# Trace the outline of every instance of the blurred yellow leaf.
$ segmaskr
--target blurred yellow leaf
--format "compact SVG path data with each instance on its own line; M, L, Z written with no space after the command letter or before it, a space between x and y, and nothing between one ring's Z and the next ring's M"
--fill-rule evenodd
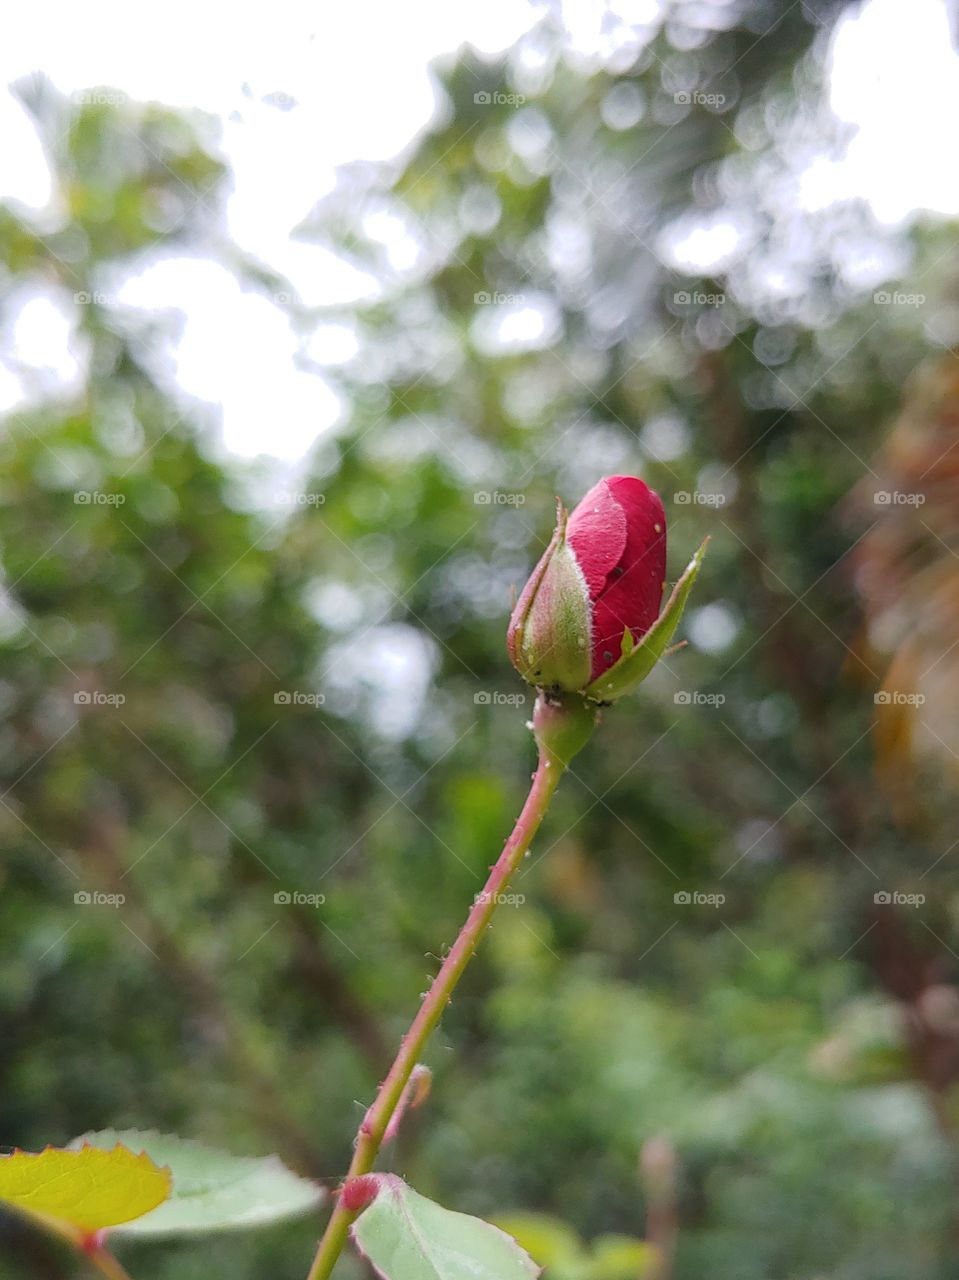
M894 428L857 491L856 503L871 525L854 552L855 580L867 620L866 642L875 654L889 655L890 663L876 695L878 760L884 792L899 821L924 821L926 810L915 782L916 765L923 756L938 761L955 782L959 743L959 645L955 644L959 617L959 528L956 523L959 483L959 366L953 351L925 363L912 378ZM866 652L865 662L879 670L877 659Z
M598 1238L593 1245L594 1259L590 1274L593 1280L639 1280L649 1272L660 1258L658 1250L647 1242L632 1237L611 1235Z
M138 1218L168 1199L172 1183L170 1170L158 1167L144 1152L137 1155L118 1143L111 1151L88 1146L72 1151L48 1147L39 1154L16 1150L12 1155L0 1157L0 1200L66 1234L76 1237L85 1235Z
M580 1266L584 1260L583 1248L577 1234L561 1220L545 1214L531 1213L517 1213L495 1218L495 1225L513 1237L534 1259L539 1265L563 1271Z

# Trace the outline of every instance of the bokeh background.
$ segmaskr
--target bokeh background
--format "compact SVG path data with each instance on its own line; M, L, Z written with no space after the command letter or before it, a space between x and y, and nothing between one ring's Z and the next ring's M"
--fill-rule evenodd
M664 495L673 579L706 532L712 549L681 631L689 646L663 663L575 763L535 848L430 1049L434 1093L408 1122L387 1163L446 1206L533 1226L554 1280L625 1280L653 1272L640 1251L601 1238L652 1239L664 1248L660 1280L936 1280L957 1275L959 1015L955 807L959 745L959 185L948 139L959 95L950 13L935 2L612 0L608 4L356 5L349 15L279 4L255 16L176 5L147 31L144 14L105 4L23 14L2 55L4 152L0 185L0 834L0 1142L34 1149L104 1126L169 1129L241 1153L279 1152L297 1170L336 1186L364 1105L511 824L533 765L524 691L503 650L510 601L549 536L556 493L573 503L603 473L639 473ZM249 1237L125 1250L136 1280L303 1277L320 1224L310 1220ZM85 1267L8 1217L0 1220L0 1276L66 1279ZM360 1280L362 1264L346 1257L336 1275Z

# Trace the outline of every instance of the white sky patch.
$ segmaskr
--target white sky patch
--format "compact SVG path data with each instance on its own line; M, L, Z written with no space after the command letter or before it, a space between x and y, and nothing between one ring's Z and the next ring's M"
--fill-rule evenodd
M334 424L342 411L340 400L319 376L296 368L297 339L284 312L260 293L242 289L233 275L218 264L202 258L168 257L157 261L122 284L117 293L118 303L150 312L150 316L169 308L182 314L166 343L161 338L159 353L171 362L177 385L184 393L221 408L223 440L227 447L241 456L254 456L262 451L278 457L296 457L308 450L319 434Z
M485 300L477 303L477 314L471 328L471 335L478 350L489 356L501 356L542 349L556 342L561 332L561 313L555 300L544 294L515 295L515 300L495 301L497 295L485 293L475 295Z
M314 329L305 346L305 356L320 365L333 367L346 364L356 356L361 348L355 328L351 325L340 322L320 324Z
M722 653L732 643L739 631L739 622L733 611L722 603L714 602L693 611L689 616L687 627L690 639L696 647L710 654Z
M26 403L27 397L22 384L20 380L4 362L0 361L0 412L4 413L9 412Z
M260 10L172 0L144 39L141 12L124 0L94 0L83 6L55 0L46 6L22 7L0 46L0 85L40 70L65 94L102 86L176 108L196 107L217 116L234 185L227 201L227 230L241 247L288 278L297 297L308 306L339 305L376 297L382 285L322 247L291 239L291 233L336 180L337 167L355 160L380 161L397 156L434 117L437 102L428 62L466 41L491 54L510 46L540 18L537 8L512 0L419 0L414 22L407 7L385 0L319 7L311 0L275 0L266 22ZM959 211L959 170L942 159L942 123L958 118L959 70L941 0L913 0L906 23L898 0L872 0L841 23L833 44L831 89L833 110L858 128L844 159L815 158L801 178L801 201L811 210L850 195L864 195L884 221L896 222L918 207L946 214ZM149 310L175 305L188 317L172 359L183 391L222 406L224 443L238 454L297 458L336 420L339 404L319 377L296 368L297 345L284 318L268 301L211 276L181 270L171 302L169 273L147 270L135 285L136 306ZM50 169L21 107L0 89L0 194L41 210L51 199ZM719 270L750 230L727 217L678 226L668 244L676 266L692 271ZM499 352L535 349L554 340L550 308L528 299L517 308L476 322L478 341ZM595 53L609 50L600 0L570 0L564 10L572 46L592 67ZM389 261L398 273L416 264L419 247L408 229L386 226ZM636 24L657 21L659 0L616 0L615 11ZM64 369L61 322L50 316L52 354L39 362L49 370ZM0 369L0 407L20 397L15 364Z
M0 200L13 198L35 210L44 209L52 199L53 191L52 175L32 121L22 105L9 93L0 91L0 136L3 140L3 152L0 167Z
M411 733L419 721L432 676L439 664L439 647L427 636L407 624L392 623L374 627L363 634L361 644L350 641L333 646L328 655L328 669L324 683L330 690L330 709L348 715L351 707L350 695L360 700L371 723L379 734L388 740L399 740Z
M949 215L959 212L959 169L951 160L948 135L959 116L959 59L952 45L946 6L941 0L912 0L906 11L898 0L874 0L840 23L834 38L831 71L831 107L838 117L859 126L841 165L814 162L808 184L810 195L821 201L830 182L834 184L835 197L858 195L870 201L879 220L894 225L918 208Z
M727 211L712 216L692 215L678 219L662 236L661 245L664 257L671 266L693 274L719 272L732 260L749 230L744 221L737 224Z
M648 455L657 461L666 462L674 461L687 452L691 443L691 433L687 424L677 417L665 415L651 418L640 431L640 443Z
M67 395L81 391L86 371L77 334L72 297L64 291L43 283L25 282L5 300L4 318L6 322L0 337L0 352L5 364L5 374L0 377L0 401L17 395L17 387L21 388L20 400L25 402L51 394Z

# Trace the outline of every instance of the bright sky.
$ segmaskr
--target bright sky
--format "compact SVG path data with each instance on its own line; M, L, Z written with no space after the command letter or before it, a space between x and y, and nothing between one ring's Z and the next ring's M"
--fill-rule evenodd
M414 9L391 0L361 0L345 5L276 0L265 11L260 7L168 0L161 20L145 30L141 10L126 0L90 0L83 5L61 1L19 8L0 45L0 86L40 69L67 94L100 85L176 107L196 106L219 116L236 187L228 206L229 233L243 248L287 275L305 303L338 303L368 293L372 284L318 248L289 240L290 232L333 183L337 164L393 158L430 121L436 102L427 63L466 41L491 54L513 43L539 16L521 0L419 0ZM959 118L959 62L950 47L945 10L939 0L911 0L905 21L900 0L869 0L860 13L844 22L835 39L831 102L837 115L859 127L843 162L813 161L803 187L811 208L854 193L868 198L881 219L894 223L923 208L945 214L959 213L959 170L942 162L942 123ZM299 341L282 311L264 297L240 289L227 271L208 260L179 258L157 261L116 289L121 303L139 308L177 307L187 318L169 359L181 391L221 408L223 441L237 455L298 459L343 410L321 377L294 366ZM71 342L71 299L23 290L0 337L0 410L25 402L37 381L69 390L78 377L76 344ZM50 200L50 175L31 128L14 100L0 89L0 199L13 197L38 209ZM566 11L577 48L594 47L606 0L575 0ZM628 0L637 21L655 14L655 0ZM297 103L284 111L262 100L278 93Z

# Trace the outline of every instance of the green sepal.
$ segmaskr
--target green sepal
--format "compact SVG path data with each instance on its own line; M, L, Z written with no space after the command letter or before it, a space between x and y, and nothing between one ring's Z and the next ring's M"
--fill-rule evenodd
M585 687L583 691L586 696L600 703L612 702L635 689L646 677L667 649L678 625L686 603L703 561L709 538L707 537L700 546L674 588L659 618L636 644L628 630L623 636L622 655L613 666Z
M589 677L591 664L590 623L591 609L588 589L584 576L566 536L568 513L558 501L556 527L551 542L525 589L511 619L508 640L511 659L524 679L537 687L569 692L578 691Z
M584 699L582 695L566 695L550 693L540 690L537 695L532 721L532 728L541 758L547 762L547 766L565 770L574 756L585 746L599 722L600 710L594 701Z

